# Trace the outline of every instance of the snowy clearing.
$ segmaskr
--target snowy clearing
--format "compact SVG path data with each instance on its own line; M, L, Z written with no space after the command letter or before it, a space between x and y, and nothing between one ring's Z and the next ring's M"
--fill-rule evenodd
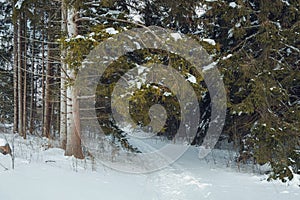
M15 170L11 170L11 159L9 155L0 155L0 198L7 200L38 200L69 199L76 200L87 199L91 200L95 199L126 200L193 200L204 199L217 200L221 199L226 200L250 199L279 200L295 200L300 198L299 182L295 181L291 183L282 183L278 181L271 182L267 182L265 175L254 174L250 171L255 166L241 166L239 173L236 164L228 159L234 157L233 153L229 151L214 150L207 158L201 160L197 159L198 152L198 148L191 148L178 160L173 165L154 173L144 174L131 174L119 172L104 166L100 163L92 164L90 160L78 160L72 157L65 157L63 150L56 148L48 148L49 142L45 139L30 137L25 141L18 137L15 141L15 149L16 155ZM11 145L12 139L11 135L4 134L0 134L0 138L6 138ZM5 170L3 166L10 169Z

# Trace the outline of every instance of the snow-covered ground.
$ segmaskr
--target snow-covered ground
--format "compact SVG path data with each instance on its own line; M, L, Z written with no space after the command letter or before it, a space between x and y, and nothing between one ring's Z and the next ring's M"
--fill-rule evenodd
M201 160L197 159L199 149L191 148L179 159L172 165L162 170L153 173L143 174L132 174L124 173L113 170L98 163L93 163L89 160L77 160L72 157L65 157L63 150L56 148L49 148L49 143L46 139L30 137L25 141L17 137L14 142L16 159L15 164L15 169L11 170L11 159L9 155L0 155L0 200L42 200L65 199L80 200L84 199L91 200L97 199L112 200L198 200L202 199L219 200L261 199L266 200L296 200L300 199L299 177L292 182L284 184L278 181L266 182L266 175L260 175L257 168L253 166L241 166L239 171L237 166L233 161L234 154L229 151L225 151L215 150L204 159ZM0 134L0 138L7 138L8 142L12 144L12 139L11 135ZM52 146L55 146L55 142L52 142Z

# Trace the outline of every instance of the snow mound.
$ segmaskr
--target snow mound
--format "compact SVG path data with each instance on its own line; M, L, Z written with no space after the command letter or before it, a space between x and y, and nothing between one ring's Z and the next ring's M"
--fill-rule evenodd
M66 199L79 200L83 199L138 200L192 200L205 199L216 200L259 199L270 200L277 199L282 200L287 199L294 200L298 200L300 196L299 185L299 175L292 182L286 183L282 183L278 181L267 182L265 175L254 174L251 171L241 172L234 168L233 156L231 151L221 150L213 150L206 158L202 159L197 158L199 151L198 147L192 147L187 150L185 154L174 163L166 168L152 173L142 174L129 174L116 171L99 163L95 163L90 159L79 160L72 157L65 157L62 149L44 147L50 143L55 146L51 141L44 138L40 138L28 136L28 140L24 140L20 137L13 138L13 134L0 134L0 141L7 141L2 138L6 138L9 142L14 141L16 155L15 166L14 170L11 169L11 157L0 155L0 179L5 181L0 181L0 195L1 199L10 200L22 199L39 200ZM151 140L147 144L162 146L167 142L162 140ZM137 141L131 144L137 144ZM250 169L255 166L249 166Z
M5 139L0 138L0 146L5 146L7 143Z

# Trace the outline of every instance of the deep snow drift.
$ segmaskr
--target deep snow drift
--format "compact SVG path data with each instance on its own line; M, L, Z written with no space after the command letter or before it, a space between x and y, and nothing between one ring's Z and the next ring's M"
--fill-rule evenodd
M77 160L71 157L65 157L63 150L56 148L49 148L49 141L45 139L30 137L25 141L17 137L14 142L16 159L15 164L15 169L11 170L11 157L8 155L0 155L0 200L41 200L66 199L79 200L86 199L91 200L95 199L124 200L197 200L201 199L220 200L260 199L269 200L298 200L300 197L299 177L292 182L288 183L282 183L278 181L266 182L266 175L260 175L257 167L250 165L246 165L240 166L240 171L233 159L235 155L230 151L225 151L215 150L204 159L200 160L197 157L198 153L198 149L194 147L189 148L187 152L172 165L162 170L153 173L143 174L131 174L119 172L104 166L100 163L93 163L89 160ZM6 138L9 143L12 144L12 135L6 134L0 134L0 138ZM51 142L54 147L55 143Z

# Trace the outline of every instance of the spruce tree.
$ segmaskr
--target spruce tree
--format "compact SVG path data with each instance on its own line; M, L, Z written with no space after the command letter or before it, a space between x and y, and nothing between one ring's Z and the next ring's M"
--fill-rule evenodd
M263 0L259 1L251 0L234 2L228 1L206 2L212 8L204 15L206 34L220 44L221 48L216 57L219 61L218 66L224 75L224 80L228 93L228 110L227 125L225 131L240 147L241 158L245 159L253 157L258 164L270 164L272 168L271 178L279 178L283 181L293 178L293 173L300 173L299 168L300 125L299 120L299 83L300 73L299 69L300 47L299 33L300 27L300 20L299 1L284 2L279 0L273 1Z

